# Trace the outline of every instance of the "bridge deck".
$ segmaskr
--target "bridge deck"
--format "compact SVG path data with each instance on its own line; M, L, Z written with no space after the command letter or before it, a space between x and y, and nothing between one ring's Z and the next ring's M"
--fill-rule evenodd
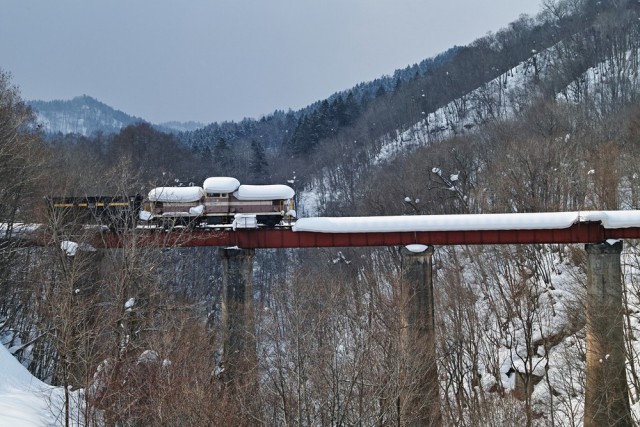
M299 219L292 228L274 229L192 229L178 228L169 232L159 228L139 228L118 233L96 231L91 243L96 247L121 247L131 241L130 237L135 233L135 241L140 245L166 247L178 246L185 247L211 246L224 247L237 247L246 249L273 248L396 246L415 244L430 245L528 244L543 243L600 243L610 239L640 239L640 210L627 211L591 211L548 213L457 215L360 217L346 217L336 218L324 217ZM22 245L47 245L51 240L38 224L24 224L16 227L12 239L20 240Z
M231 247L236 246L243 249L276 248L343 247L390 246L416 244L433 245L521 244L548 243L599 243L611 239L619 239L640 238L640 227L606 228L598 222L579 222L567 228L559 229L493 230L471 230L459 231L453 230L402 232L372 232L360 233L338 232L334 233L322 232L295 232L289 229L275 230L259 229L255 230L217 231L175 231L170 233L162 231L142 231L138 238L139 244L147 245L191 247L208 246ZM122 247L122 236L114 233L105 233L96 242L96 247Z

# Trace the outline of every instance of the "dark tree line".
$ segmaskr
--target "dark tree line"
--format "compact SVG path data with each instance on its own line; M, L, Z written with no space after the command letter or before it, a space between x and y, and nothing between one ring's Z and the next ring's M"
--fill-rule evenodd
M162 132L145 123L141 123L123 128L120 133L112 135L99 134L89 137L74 135L59 136L48 143L48 148L54 155L53 167L58 173L57 188L48 188L49 194L62 195L111 195L115 191L126 190L129 194L144 193L154 186L169 185L200 185L208 176L233 176L245 183L258 183L267 184L276 174L270 169L270 155L262 144L254 139L250 143L232 145L226 139L222 138L198 151L186 145L175 135ZM140 186L133 188L119 189L114 187L108 178L116 173L124 166L136 176Z
M332 101L324 100L316 110L300 118L291 136L286 141L286 152L291 155L296 156L310 155L320 141L338 133L341 129L346 128L352 125L360 114L360 110L363 106L356 101L354 94L350 91L344 99L341 95L337 97Z

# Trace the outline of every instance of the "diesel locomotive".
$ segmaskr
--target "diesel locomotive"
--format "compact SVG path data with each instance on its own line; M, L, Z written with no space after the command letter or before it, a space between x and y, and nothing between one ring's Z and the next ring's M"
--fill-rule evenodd
M248 228L290 226L296 217L294 202L295 192L291 187L279 184L267 185L241 185L239 181L232 177L210 177L205 180L202 186L173 187L165 186L151 189L146 198L140 195L122 197L112 196L65 197L48 197L47 201L50 214L69 221L82 222L94 222L108 227L114 231L135 226L168 228L175 226L198 228L226 226L236 228Z

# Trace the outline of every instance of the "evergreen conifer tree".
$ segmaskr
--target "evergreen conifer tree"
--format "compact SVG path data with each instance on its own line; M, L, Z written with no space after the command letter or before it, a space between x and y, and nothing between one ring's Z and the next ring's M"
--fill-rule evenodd
M249 170L254 184L266 184L269 177L268 168L268 164L264 147L257 141L253 140L251 143L251 153L252 155L249 166Z
M213 163L217 168L217 172L221 175L235 176L235 169L236 165L234 152L231 147L224 138L219 138L214 147L213 158Z

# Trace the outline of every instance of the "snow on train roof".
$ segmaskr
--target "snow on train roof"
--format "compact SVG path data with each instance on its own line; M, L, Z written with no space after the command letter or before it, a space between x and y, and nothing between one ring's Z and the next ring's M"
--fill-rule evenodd
M148 195L148 199L153 202L174 203L182 202L185 203L200 201L205 195L203 188L195 186L189 187L158 187L151 190Z
M295 194L294 190L288 186L280 184L275 184L271 185L242 185L232 194L239 200L284 200L293 198Z
M581 212L535 213L480 214L454 215L393 216L379 217L336 217L304 218L298 219L293 227L293 231L303 232L348 233L387 232L438 231L508 230L543 229L560 229L567 228L578 222L600 221L605 228L623 228L640 226L640 211L583 211Z
M240 182L236 178L230 177L210 177L204 180L203 186L205 193L231 193L238 189Z

